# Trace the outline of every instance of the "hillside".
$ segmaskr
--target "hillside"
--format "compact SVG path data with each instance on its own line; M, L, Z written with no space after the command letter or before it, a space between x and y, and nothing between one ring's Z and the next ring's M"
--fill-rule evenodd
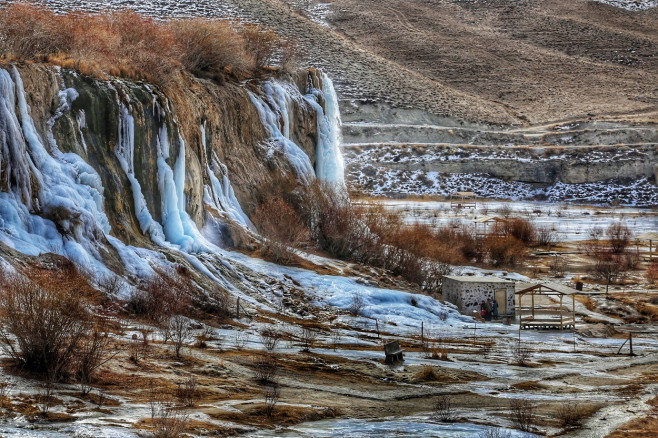
M197 16L230 17L264 24L297 41L303 61L322 68L335 80L347 121L356 104L385 104L372 113L365 111L354 116L365 119L392 116L386 107L415 110L395 113L420 122L444 117L473 122L510 123L540 123L566 119L637 114L654 121L658 96L656 86L658 75L658 11L654 8L630 11L590 0L507 1L392 0L383 5L378 1L335 0L330 2L311 0L230 0L218 2L176 2L163 0L132 3L53 0L45 3L59 10L78 8L93 10L130 7L154 16Z

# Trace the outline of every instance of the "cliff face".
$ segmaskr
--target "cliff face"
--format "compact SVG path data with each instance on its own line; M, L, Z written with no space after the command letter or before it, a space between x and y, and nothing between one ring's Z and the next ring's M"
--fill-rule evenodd
M2 165L0 203L0 239L6 252L35 256L50 252L63 255L95 274L128 273L136 278L151 274L153 266L163 258L183 259L211 278L193 254L218 254L221 246L233 244L234 237L254 228L248 217L258 190L278 172L291 173L301 182L324 175L326 179L342 179L342 173L327 175L328 161L341 161L337 140L340 119L332 111L336 101L330 81L320 71L304 71L293 77L283 77L243 84L218 84L182 74L164 91L148 83L136 83L115 79L101 80L50 67L32 64L0 67L0 158Z

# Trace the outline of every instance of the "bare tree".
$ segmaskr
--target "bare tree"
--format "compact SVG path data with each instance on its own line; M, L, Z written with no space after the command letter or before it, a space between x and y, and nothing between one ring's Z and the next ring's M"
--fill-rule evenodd
M109 347L111 339L108 327L104 322L98 322L86 335L82 341L78 352L76 358L77 369L80 381L82 395L88 394L91 389L90 383L92 383L98 369L118 354L119 350L110 351Z
M301 347L302 347L302 351L306 352L310 351L313 347L317 336L317 332L309 327L304 327L299 330L299 335L298 335Z
M453 421L454 418L452 406L452 399L450 395L446 394L437 397L435 401L434 408L434 416L438 419L443 422L448 422Z
M174 351L177 359L181 359L181 349L185 346L192 340L192 331L189 325L188 319L181 315L176 315L169 320L169 325Z
M514 342L510 349L511 356L516 364L520 366L527 366L532 356L532 353L530 349L522 345L520 341L518 342Z
M349 313L355 316L359 316L365 306L365 303L362 292L357 291L353 293L352 300L349 305L348 308Z
M535 408L529 400L525 399L510 399L510 408L512 415L512 419L516 427L522 431L529 432L532 428L534 420L534 414Z
M282 336L281 332L275 329L263 329L260 333L261 341L265 348L269 351L273 351L278 344Z
M272 386L267 386L264 390L265 394L266 410L266 414L268 417L272 417L276 406L280 398L280 390L277 384Z
M189 415L182 410L174 407L167 406L165 403L160 402L156 405L155 414L152 420L153 428L153 438L178 438L182 436L186 428L189 421Z
M198 382L195 377L191 376L183 381L178 383L177 393L177 397L183 406L188 407L192 407L196 404L200 397L198 386Z

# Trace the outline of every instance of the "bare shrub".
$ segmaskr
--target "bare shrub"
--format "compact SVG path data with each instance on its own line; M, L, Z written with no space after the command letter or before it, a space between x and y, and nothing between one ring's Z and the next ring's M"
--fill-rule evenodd
M180 61L187 70L198 75L212 78L221 81L230 76L241 78L249 76L256 67L256 61L253 53L249 53L247 49L247 42L242 34L236 31L228 21L199 18L172 21L167 25L173 33L180 50Z
M198 382L196 378L191 376L187 378L183 381L177 384L177 390L176 395L181 404L186 407L193 407L197 402L200 398L200 394L198 388Z
M570 428L576 428L581 426L582 422L588 415L587 410L577 402L571 401L561 404L557 409L554 415L561 427Z
M495 266L504 265L514 266L520 263L526 256L526 249L522 241L511 235L497 236L499 235L491 235L486 238L484 243L488 254L491 261Z
M610 248L613 254L622 254L626 249L632 239L633 235L629 228L621 222L616 222L611 224L610 224L606 231L606 235L609 240Z
M306 327L302 327L298 333L298 337L302 351L308 352L313 348L317 336L317 332L313 329Z
M529 432L532 428L534 420L534 414L535 408L529 400L525 399L510 399L510 407L512 418L512 420L517 428L523 431Z
M241 330L237 330L234 335L234 339L233 341L234 347L238 350L240 350L244 348L249 338L247 333Z
M275 329L265 329L260 332L261 341L263 345L268 351L272 351L275 349L282 337L282 333Z
M132 293L127 304L128 308L133 314L144 317L154 324L161 324L170 317L177 314L181 315L185 315L189 313L191 302L191 297L195 295L195 290L189 280L179 276L171 276L164 274L155 276L147 280L145 284L139 289Z
M3 278L0 284L0 343L3 349L24 368L57 378L70 371L85 336L93 325L93 318L89 310L90 303L83 293L84 281L73 271L55 274L39 271L29 272L30 280L17 275L11 275Z
M177 359L181 359L181 354L182 348L186 346L191 342L193 333L189 323L188 319L181 315L176 315L171 318L168 323L175 355Z
M252 55L255 64L255 68L262 70L274 63L278 51L283 56L286 52L283 50L286 45L286 41L273 31L261 25L253 24L244 24L238 29L239 33L244 39L246 52Z
M182 410L174 407L167 406L165 403L157 403L152 421L153 427L153 438L178 438L183 435L189 422L189 415Z
M538 226L536 229L536 244L539 246L550 247L556 244L558 239L557 234L554 228L550 226L546 225L547 226Z
M510 432L504 430L491 427L487 427L479 436L481 438L511 438L512 436Z
M502 230L506 235L512 236L520 241L525 245L530 245L536 242L536 231L534 225L529 221L522 218L516 217L507 220L500 225L497 223L495 227L502 226Z
M85 335L75 356L76 367L81 387L82 396L88 394L91 389L90 383L93 382L99 368L118 354L119 350L110 351L110 333L107 324L101 321L93 326L93 328Z
M331 334L331 342L333 350L336 351L341 341L341 333L340 329L335 329Z
M355 316L361 315L362 310L365 306L365 302L363 296L361 292L358 291L353 293L352 299L348 307L349 313Z
M182 67L195 74L220 80L227 78L243 79L263 71L277 56L281 58L292 51L284 40L268 29L254 25L233 25L227 21L200 18L158 21L129 10L98 14L76 11L65 14L57 14L43 6L24 2L11 2L0 6L0 52L20 59L35 60L48 60L67 68L74 68L84 74L103 76L107 74L122 76L134 79L148 79L165 86Z
M532 357L532 353L530 349L522 345L521 342L514 342L510 349L510 353L514 363L520 366L528 366L529 362Z
M275 356L270 354L264 354L253 359L252 364L256 381L262 384L272 384L276 383L276 378L278 371L278 362Z
M452 406L452 398L449 394L445 394L437 397L434 404L433 411L435 417L440 421L445 422L449 422L454 420L454 414Z
M567 267L567 262L564 258L557 256L553 256L549 264L549 270L551 274L555 277L563 277Z
M621 255L615 253L608 249L602 249L594 253L595 263L591 270L595 278L605 283L606 287L606 294L608 293L610 284L612 284L620 275L625 269Z
M265 409L266 415L271 418L278 403L280 398L280 388L276 385L271 386L267 386L264 390L265 394L265 400L266 404Z
M290 263L295 260L295 256L291 249L301 247L307 244L309 240L309 230L303 223L301 218L290 203L280 197L268 197L257 207L252 217L254 223L265 238L265 256L277 263Z
M101 291L108 297L114 298L120 295L124 289L125 285L124 281L120 277L116 275L108 275L103 277L99 280L98 285Z

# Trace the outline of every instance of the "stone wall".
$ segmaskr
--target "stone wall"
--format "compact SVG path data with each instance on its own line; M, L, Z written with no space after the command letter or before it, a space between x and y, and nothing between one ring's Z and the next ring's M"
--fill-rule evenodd
M478 281L458 280L450 278L444 278L443 289L443 296L445 300L454 304L463 312L470 316L474 310L480 312L480 302L485 301L489 298L494 299L496 290L501 289L506 289L507 293L507 313L514 314L515 294L514 282L486 282Z

